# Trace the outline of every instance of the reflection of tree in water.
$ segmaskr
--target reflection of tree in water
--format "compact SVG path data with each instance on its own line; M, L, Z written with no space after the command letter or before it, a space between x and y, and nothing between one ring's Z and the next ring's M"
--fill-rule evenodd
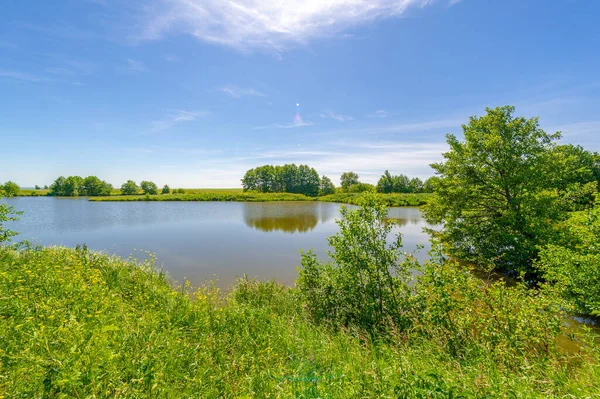
M384 221L388 223L390 222L395 223L396 226L401 227L402 227L408 224L409 223L409 219L403 218L393 218L395 217L389 218L390 217L384 219ZM415 224L415 222L412 223Z
M244 218L246 223L249 227L268 232L278 230L288 233L307 232L315 228L319 220L319 212L315 204L309 203L280 203L276 204L262 203L244 203Z

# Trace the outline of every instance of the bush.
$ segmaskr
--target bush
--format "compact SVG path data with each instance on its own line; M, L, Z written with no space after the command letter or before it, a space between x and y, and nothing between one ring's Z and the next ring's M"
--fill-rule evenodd
M138 194L139 190L139 188L135 182L131 180L129 180L121 186L121 194L124 195L134 195Z
M333 250L328 252L332 262L323 263L317 260L313 252L302 253L301 267L297 284L302 297L314 319L318 321L326 321L339 326L358 326L372 332L406 324L403 315L407 309L410 275L413 264L410 260L402 261L401 246L401 236L397 236L392 244L388 246L387 239L392 229L392 223L386 222L387 208L374 193L362 197L362 207L355 211L342 206L341 214L342 218L337 222L340 229L339 233L327 239Z
M153 182L147 181L142 181L140 185L141 189L143 190L144 194L154 195L158 194L158 189L157 185Z
M19 185L14 182L10 181L8 181L2 186L0 186L0 193L3 192L5 197L9 197L18 196L20 192L20 188Z
M161 192L163 194L169 194L170 192L171 191L169 186L168 185L164 185Z

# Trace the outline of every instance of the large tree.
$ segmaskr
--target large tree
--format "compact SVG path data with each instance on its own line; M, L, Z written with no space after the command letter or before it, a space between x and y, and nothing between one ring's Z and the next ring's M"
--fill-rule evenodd
M460 258L494 266L504 271L533 272L532 263L538 252L538 246L546 243L552 232L552 221L558 217L557 211L552 159L548 155L555 149L555 140L560 138L560 133L548 134L539 127L538 118L514 117L514 106L505 106L492 109L486 107L486 115L479 117L471 117L469 123L463 126L464 142L453 135L446 136L451 150L443 154L445 161L431 165L439 177L432 182L436 194L425 209L425 217L431 223L443 223L443 230L440 235L441 240L449 245L449 251Z
M157 185L153 182L149 181L142 181L140 184L141 189L143 190L144 194L149 194L154 195L158 194L158 189Z
M139 188L137 184L133 181L132 180L128 180L127 182L122 184L121 189L121 194L124 195L137 195L139 192Z
M354 172L345 172L341 174L340 180L342 189L347 192L350 187L351 186L360 183L359 179L359 175Z
M0 186L0 191L3 191L4 195L8 197L18 196L20 192L20 188L18 184L14 182L10 181L8 181L2 186Z
M329 177L323 175L320 181L319 194L320 195L327 195L334 194L336 190L335 186Z

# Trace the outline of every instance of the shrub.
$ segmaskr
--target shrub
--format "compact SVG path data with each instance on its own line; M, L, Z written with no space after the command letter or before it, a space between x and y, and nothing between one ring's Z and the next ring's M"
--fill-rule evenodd
M402 261L401 246L401 236L396 236L393 244L387 245L387 239L391 232L393 224L386 222L387 208L374 193L362 197L362 207L355 211L342 206L341 214L342 218L337 222L340 229L339 233L327 239L332 249L329 253L331 261L326 263L319 262L312 251L303 252L297 285L302 297L314 319L318 321L328 321L335 325L346 326L355 325L373 332L391 327L405 324L404 316L409 289L410 271L413 263L409 260Z

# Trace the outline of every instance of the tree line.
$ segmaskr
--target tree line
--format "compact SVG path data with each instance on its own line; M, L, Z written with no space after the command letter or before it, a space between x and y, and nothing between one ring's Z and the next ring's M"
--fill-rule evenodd
M95 176L89 176L85 178L78 176L71 176L67 177L61 176L50 185L50 190L49 195L54 196L108 196L112 194L113 186ZM122 195L135 195L142 194L155 195L159 193L159 188L153 181L142 181L139 186L133 180L129 180L121 185L120 191ZM162 189L160 190L161 194L179 193L181 194L185 193L185 189L171 189L168 185L164 185Z
M247 171L242 179L243 191L256 191L266 193L284 192L302 194L309 196L326 195L335 193L335 187L331 180L326 176L319 177L318 173L314 168L304 165L287 164L282 166L265 165L254 168Z

